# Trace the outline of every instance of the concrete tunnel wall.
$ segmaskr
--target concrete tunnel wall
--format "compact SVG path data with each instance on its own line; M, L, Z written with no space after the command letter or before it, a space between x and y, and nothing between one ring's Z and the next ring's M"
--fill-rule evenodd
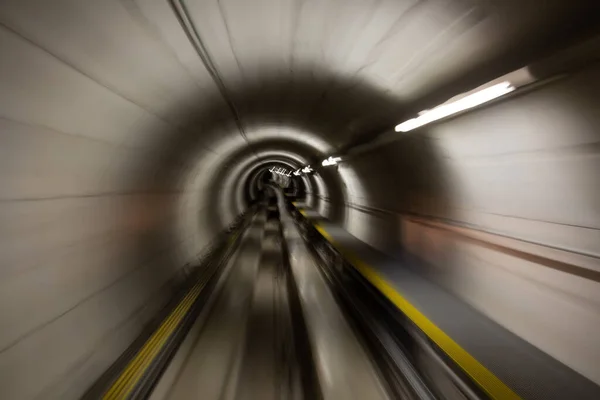
M245 183L244 173L265 163L314 164L341 148L347 133L373 132L401 121L400 107L413 98L400 102L379 90L390 82L382 77L398 60L383 51L378 83L372 87L345 81L340 73L320 70L315 75L298 73L284 102L281 98L281 71L266 68L252 79L232 73L239 86L235 95L247 136L239 136L239 128L165 2L151 2L141 10L132 2L109 1L94 5L64 0L47 9L32 1L4 2L0 7L0 255L2 279L0 283L0 392L7 398L76 398L119 356L171 294L172 290L215 237L244 208L238 199ZM353 156L338 169L325 169L307 181L314 207L375 247L393 253L400 242L424 262L423 272L501 324L598 383L600 379L592 364L599 357L593 332L599 329L598 283L505 255L414 219L434 217L488 234L543 243L545 251L576 264L597 266L599 224L597 132L598 71L596 67L472 113L404 135L385 145ZM322 109L313 107L323 88L333 88ZM408 91L415 94L417 78L428 68L416 69ZM169 14L157 27L147 23ZM436 12L439 3L425 2ZM221 63L225 74L232 64Z
M597 109L600 99L600 68L595 64L530 91L482 109L406 134L396 140L358 154L343 166L359 175L358 181L364 184L362 197L350 192L347 229L362 240L390 254L398 254L399 242L420 261L420 271L500 324L595 382L600 383L598 336L592 333L600 330L600 197L600 159L598 151L600 118ZM520 250L579 267L582 275L551 268L509 250ZM594 271L594 277L588 276L587 271Z

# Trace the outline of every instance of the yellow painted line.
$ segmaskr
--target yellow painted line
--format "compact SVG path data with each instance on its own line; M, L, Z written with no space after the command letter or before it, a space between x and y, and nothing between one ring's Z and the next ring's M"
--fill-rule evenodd
M127 383L123 391L125 396L117 398L127 397L131 392L139 381L143 374L148 368L157 355L181 321L199 294L201 289L200 287L194 291L193 295L187 298L183 308L179 312L176 318L172 321L168 332L162 336L158 342L155 342L149 353L147 353L142 361L141 367L136 370L131 379Z
M306 214L305 210L299 208L297 209L300 213L301 214L305 217L307 217L307 212Z
M167 341L179 325L200 294L207 281L196 283L183 298L176 308L169 315L147 341L136 355L127 365L119 377L111 386L103 396L103 400L118 400L127 398L135 387L138 382ZM243 232L239 231L230 238L230 243L235 241Z
M125 399L133 389L140 378L171 335L177 327L199 295L205 283L197 283L186 295L177 307L161 325L159 328L150 338L136 355L129 363L118 379L112 385L103 397L103 399L108 400Z
M491 398L500 400L511 399L520 399L520 397L490 371L465 350L423 314L404 297L388 282L370 266L335 241L321 225L314 223L315 228L320 232L323 237L336 247L345 258L368 280L398 308L406 315L434 342L482 388Z

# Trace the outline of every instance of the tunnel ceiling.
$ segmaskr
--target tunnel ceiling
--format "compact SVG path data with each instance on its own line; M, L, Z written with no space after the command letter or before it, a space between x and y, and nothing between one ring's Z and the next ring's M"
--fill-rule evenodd
M109 0L100 2L17 0L0 1L0 45L5 53L0 71L3 96L0 106L7 130L32 134L10 136L12 147L5 161L9 171L27 171L9 176L3 188L3 201L129 193L190 194L181 200L154 200L140 208L137 201L128 202L138 219L149 213L161 215L152 222L136 222L132 225L162 224L171 212L140 211L167 208L178 201L183 221L194 220L194 225L184 229L187 237L210 237L242 210L238 200L250 170L273 159L293 165L316 164L331 154L342 154L352 145L370 140L417 112L531 62L584 35L593 25L593 1L547 1L541 8L538 1L412 0L343 1L305 0ZM307 181L307 191L318 197L334 197L342 201L348 190L365 194L354 171L323 172ZM213 221L206 226L188 215L204 209ZM216 215L209 211L227 206L227 210Z
M562 44L588 26L589 13L567 1L549 1L541 8L538 1L411 0L345 1L275 0L248 1L244 0L172 0L83 2L64 0L42 3L32 0L6 0L0 6L1 28L16 34L12 41L28 41L119 97L134 117L120 113L130 128L125 132L101 120L102 110L89 99L77 98L77 82L64 81L60 86L50 86L38 104L31 104L29 112L41 111L35 118L40 124L134 147L154 148L153 161L162 170L160 163L184 163L186 153L197 158L196 150L222 152L224 148L250 144L255 152L261 152L261 127L275 127L274 136L309 143L313 141L326 143L315 149L315 160L326 150L336 150L376 135L414 112L522 66ZM50 101L56 94L73 97L72 112L81 112L82 123L99 124L99 129L78 129L55 118ZM58 76L40 73L40 78L58 80ZM95 107L99 115L83 121ZM27 63L26 54L18 62Z

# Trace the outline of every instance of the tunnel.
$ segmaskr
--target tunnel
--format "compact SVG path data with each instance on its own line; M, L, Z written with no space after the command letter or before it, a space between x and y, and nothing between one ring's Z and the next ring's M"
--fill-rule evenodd
M0 399L160 398L297 398L240 389L241 381L254 388L263 364L244 361L226 379L238 379L238 389L211 392L219 364L212 361L205 373L191 374L189 386L177 386L197 357L217 360L219 344L194 352L186 341L203 318L186 318L190 333L164 343L172 350L156 368L147 354L148 371L134 369L148 345L184 303L200 315L219 300L192 285L220 256L243 260L262 247L264 263L286 267L292 315L281 331L294 339L303 398L600 399L600 52L599 11L597 1L534 0L0 0ZM403 132L396 127L502 83L511 84L509 93ZM371 381L383 395L370 395L360 378L372 364ZM216 294L221 284L216 273L206 285ZM262 322L249 323L243 332L261 332ZM259 222L264 226L263 243L253 237ZM134 376L130 392L114 388ZM350 361L355 353L367 360L364 368ZM232 303L245 292L241 287L230 294ZM340 349L347 337L357 337L351 347ZM320 292L330 302L310 303ZM322 318L329 306L340 315ZM185 302L191 292L198 301Z

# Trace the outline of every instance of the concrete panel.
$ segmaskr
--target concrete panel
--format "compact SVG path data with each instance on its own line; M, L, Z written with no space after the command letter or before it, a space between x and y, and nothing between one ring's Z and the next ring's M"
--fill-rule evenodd
M45 198L98 194L131 190L123 186L122 168L125 161L132 165L136 160L136 154L121 147L81 136L64 134L44 128L16 122L0 118L0 178L3 184L0 188L0 199L7 200ZM132 175L136 168L132 168Z
M133 198L113 197L61 199L2 203L1 219L3 277L0 292L2 300L1 317L5 323L0 335L2 346L0 351L1 377L14 377L1 381L2 391L12 398L27 398L41 390L69 371L102 340L111 341L111 331L127 321L129 313L145 304L159 287L174 276L178 268L184 264L184 259L177 259L176 252L167 241L161 241L162 246L149 251L147 237L153 234L170 214L159 217L158 204L170 204L163 201L158 203L150 196L141 196L136 199L138 212L147 204L154 203L154 207L141 214L126 206ZM86 386L108 365L98 363L85 378ZM151 315L147 315L132 326L129 339L135 335ZM37 360L40 356L51 364L46 365ZM33 380L40 385L24 384Z
M133 2L122 2L114 0L86 4L71 0L61 0L50 5L38 0L21 1L3 1L0 7L0 20L21 35L106 88L160 118L176 124L181 122L181 117L197 110L198 104L196 100L200 85L180 63L150 24L146 21Z
M0 28L0 46L4 55L0 60L0 90L7 95L0 97L0 110L3 117L32 125L37 125L73 135L80 135L117 144L132 146L150 146L153 141L152 135L163 134L168 130L168 124L131 102L109 90L17 34L4 28Z
M402 135L398 133L398 140L359 156L351 162L370 194L369 205L400 213L413 213L441 218L522 239L597 256L600 252L599 243L600 204L597 172L600 167L598 153L600 138L595 127L600 124L596 110L599 76L598 68L590 67L563 79L492 106Z
M118 332L120 325L127 323L156 295L156 291L172 276L165 267L169 265L171 260L158 258L150 264L141 268L116 284L55 320L45 325L34 333L2 353L0 360L0 372L3 377L1 388L3 393L8 398L32 398L37 396L46 397L43 392L61 380L72 379L71 375L103 342L114 340L111 336ZM77 383L82 388L92 383L103 371L111 360L105 359ZM147 318L136 324L127 335L131 341L140 331ZM109 348L114 355L124 350L127 344L125 341L118 341L119 348Z
M589 333L600 329L600 283L564 272L468 241L453 233L414 222L403 220L403 240L407 249L425 261L423 273L436 282L506 328L593 381L600 383L597 361L600 357L596 336Z

